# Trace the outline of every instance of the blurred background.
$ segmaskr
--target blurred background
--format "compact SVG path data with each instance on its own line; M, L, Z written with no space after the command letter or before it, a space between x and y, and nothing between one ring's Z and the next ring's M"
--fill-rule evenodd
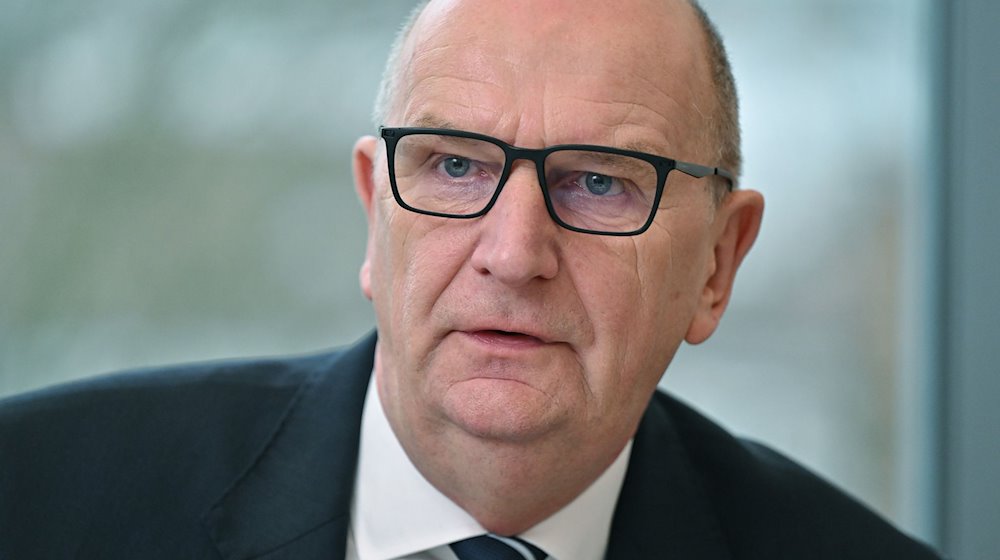
M357 271L363 257L365 222L350 179L350 150L357 137L375 131L369 116L385 54L411 2L175 0L0 1L0 396L139 365L239 356L305 352L351 342L373 326L372 312L358 289ZM936 543L941 537L935 370L941 357L927 345L936 316L935 231L926 219L943 172L936 158L939 10L933 0L703 0L728 44L741 96L746 166L742 185L763 191L768 203L762 234L740 277L729 313L716 337L698 348L684 348L661 383L740 434L768 442L812 467L913 533Z

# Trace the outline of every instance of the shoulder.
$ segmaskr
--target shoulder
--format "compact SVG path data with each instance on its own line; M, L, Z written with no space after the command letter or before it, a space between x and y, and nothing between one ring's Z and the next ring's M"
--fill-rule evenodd
M63 463L73 453L84 455L110 454L127 463L131 456L141 455L146 463L177 450L174 446L184 446L186 453L169 455L170 464L177 465L194 458L194 451L202 446L216 455L223 453L238 454L252 452L241 447L265 439L302 392L323 376L338 375L337 363L344 353L337 350L307 356L230 360L142 369L69 383L0 400L0 459L9 470L11 463L40 463L49 465Z
M905 535L865 506L802 466L763 444L737 438L687 405L664 393L658 391L650 405L651 410L664 412L671 423L732 550L746 551L749 558L807 557L812 558L938 558L931 550Z
M199 525L201 516L260 455L304 399L315 399L316 392L333 393L327 400L355 398L355 385L368 382L364 364L344 357L353 352L332 351L301 357L225 361L145 369L76 382L0 400L0 526L15 531L15 541L0 539L0 555L21 545L53 550L53 558L66 552L58 546L118 542L122 549L129 549L129 539L145 543L170 543L173 557L198 557L193 548L206 535ZM335 394L344 387L353 387L341 397Z
M266 423L268 416L280 413L310 376L321 370L321 363L330 361L335 354L329 354L287 359L233 360L137 370L73 382L0 400L0 444L6 447L31 440L35 449L43 448L56 441L72 438L72 445L95 443L97 439L126 441L134 434L146 438L216 427L221 424L237 422L246 427L243 421L260 417L259 423Z

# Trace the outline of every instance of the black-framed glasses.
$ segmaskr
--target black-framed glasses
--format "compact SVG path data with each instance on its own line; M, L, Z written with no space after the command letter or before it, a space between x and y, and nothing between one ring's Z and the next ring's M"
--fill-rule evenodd
M476 218L488 212L496 202L516 160L525 159L534 163L548 212L556 224L573 231L592 234L626 236L642 233L652 222L662 197L668 174L674 169L696 178L722 176L731 191L735 181L733 175L724 169L684 162L641 152L594 145L560 145L539 149L520 148L486 135L449 129L380 127L380 136L385 140L390 184L397 203L407 210L427 215L452 218Z

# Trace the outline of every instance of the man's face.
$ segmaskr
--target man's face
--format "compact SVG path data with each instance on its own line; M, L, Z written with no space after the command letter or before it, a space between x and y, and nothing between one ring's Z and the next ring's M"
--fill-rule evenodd
M489 442L503 447L545 442L564 453L586 448L602 449L600 460L610 461L630 437L661 374L685 336L696 342L708 336L722 309L711 309L715 248L723 230L712 202L710 182L673 173L652 227L633 238L590 235L560 229L549 216L531 162L517 162L495 206L483 217L465 221L419 215L398 207L390 192L383 143L367 137L359 142L355 158L358 188L369 215L369 243L360 281L375 307L379 334L376 369L380 395L391 424L409 453L441 451L440 442ZM579 142L638 149L678 159L716 166L702 131L701 113L713 110L701 35L692 11L682 2L524 2L444 2L431 5L420 18L404 53L399 93L388 126L439 126L483 133L526 148Z

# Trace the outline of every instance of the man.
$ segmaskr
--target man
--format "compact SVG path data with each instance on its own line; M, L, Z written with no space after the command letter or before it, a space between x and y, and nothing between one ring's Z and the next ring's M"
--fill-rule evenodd
M297 359L213 364L131 374L13 399L0 408L0 557L281 558L729 558L933 558L932 553L799 467L762 446L737 440L655 388L681 341L697 344L712 335L728 302L737 268L755 240L764 204L759 193L733 188L740 161L732 79L719 41L702 13L685 0L561 1L441 0L420 8L393 51L378 103L380 136L359 139L354 152L355 182L370 224L360 286L376 310L377 334L342 352Z

